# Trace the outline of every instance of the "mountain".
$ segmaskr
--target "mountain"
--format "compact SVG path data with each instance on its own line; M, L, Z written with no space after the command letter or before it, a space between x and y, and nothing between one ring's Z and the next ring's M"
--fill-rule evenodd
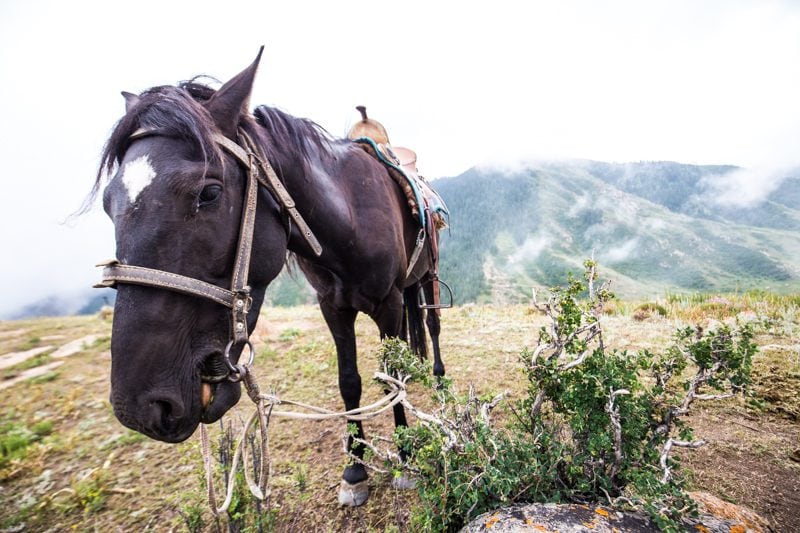
M611 163L575 160L551 162L537 162L511 169L474 168L457 177L438 179L432 183L449 205L451 227L443 233L441 249L441 278L453 288L456 303L528 301L532 288L547 287L562 281L567 272L582 273L582 261L594 255L617 294L627 297L649 297L667 292L763 290L800 292L800 172L768 177L732 166L703 166L666 162ZM88 294L55 295L24 307L7 318L95 312L103 304L113 301L114 291L92 292ZM315 302L315 295L297 268L290 274L286 268L267 290L266 305L287 306Z
M116 292L112 289L87 289L89 290L76 291L59 294L53 294L37 300L23 306L2 319L16 319L94 314L104 306L109 305L113 306L116 298Z
M567 272L580 273L582 261L593 254L618 294L637 298L667 291L728 291L757 288L779 291L800 290L800 177L784 175L775 189L762 198L750 198L729 186L743 170L732 166L696 166L669 162L607 163L588 161L535 162L512 170L474 168L457 177L435 180L434 185L446 201L451 213L451 232L442 239L441 277L453 287L457 302L482 301L513 301L530 298L532 288L556 284Z

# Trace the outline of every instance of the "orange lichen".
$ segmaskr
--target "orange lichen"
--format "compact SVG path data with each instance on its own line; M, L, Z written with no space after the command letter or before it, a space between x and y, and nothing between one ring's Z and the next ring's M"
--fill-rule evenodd
M743 525L739 524L735 524L730 527L730 533L746 533L746 529Z
M604 517L608 518L609 516L609 512L602 508L596 508L595 511L598 514Z

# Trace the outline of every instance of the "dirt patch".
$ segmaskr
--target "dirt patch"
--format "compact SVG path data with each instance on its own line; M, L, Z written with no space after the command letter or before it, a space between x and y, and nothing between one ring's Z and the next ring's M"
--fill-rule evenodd
M705 439L709 444L697 450L682 452L683 464L692 470L693 485L697 488L711 492L725 500L750 507L770 521L775 531L800 531L800 465L792 461L792 453L800 444L800 426L778 417L756 416L737 406L730 404L724 407L704 407L689 418L695 430L695 437Z
M784 416L796 422L800 422L800 352L796 351L796 346L769 345L758 354L762 364L755 366L753 370L753 384L756 397L764 401L764 410Z

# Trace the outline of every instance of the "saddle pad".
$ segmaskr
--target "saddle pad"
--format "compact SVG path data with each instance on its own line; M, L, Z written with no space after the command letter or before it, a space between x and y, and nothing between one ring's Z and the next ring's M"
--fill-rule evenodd
M448 226L449 212L445 203L441 197L422 176L404 168L399 165L399 160L388 145L380 145L368 137L362 137L354 140L359 146L386 166L390 174L404 192L413 215L419 219L421 227L427 228L426 212L430 213L434 225L438 230Z

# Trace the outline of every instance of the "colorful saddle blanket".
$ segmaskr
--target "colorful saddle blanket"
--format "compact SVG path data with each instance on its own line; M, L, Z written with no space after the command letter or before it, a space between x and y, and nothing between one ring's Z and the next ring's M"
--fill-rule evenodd
M413 215L418 219L422 228L427 228L428 221L437 229L447 228L449 221L449 211L443 199L422 176L412 170L414 167L407 164L401 167L401 161L388 144L379 144L369 137L362 137L354 140L359 146L386 166L390 174L404 192ZM427 220L429 214L431 221Z

